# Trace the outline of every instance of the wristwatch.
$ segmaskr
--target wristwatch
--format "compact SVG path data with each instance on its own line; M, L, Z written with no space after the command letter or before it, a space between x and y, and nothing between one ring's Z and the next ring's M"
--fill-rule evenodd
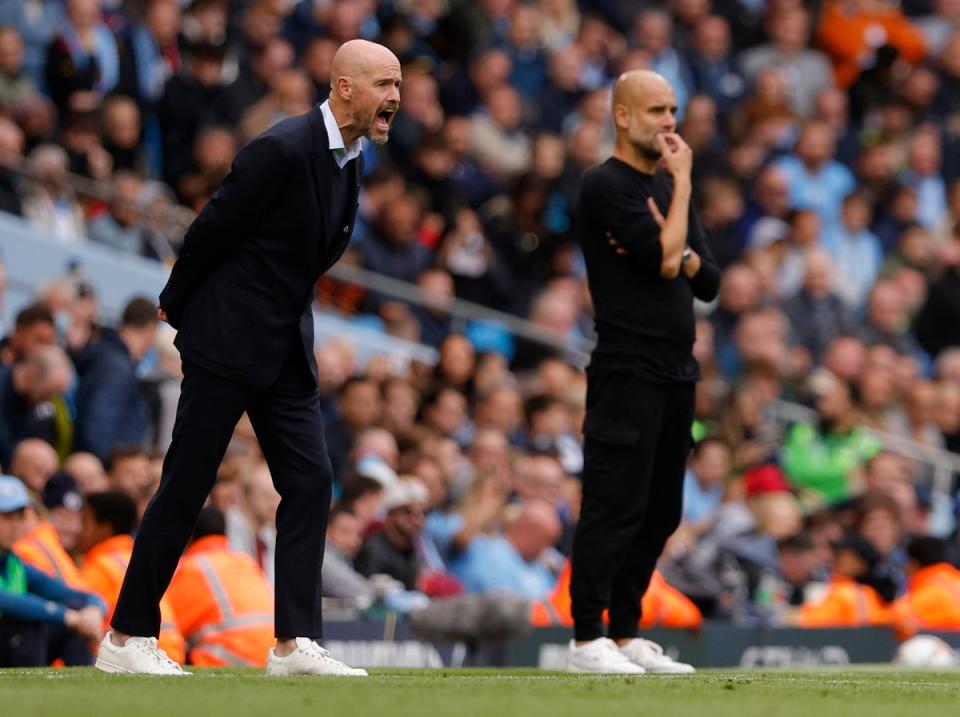
M682 253L681 258L681 264L685 264L692 258L693 252L691 248L687 246Z

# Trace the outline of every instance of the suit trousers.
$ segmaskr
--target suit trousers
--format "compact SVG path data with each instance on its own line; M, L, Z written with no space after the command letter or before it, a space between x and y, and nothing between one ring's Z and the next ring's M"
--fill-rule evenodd
M248 414L281 500L276 517L277 537L275 560L275 634L282 638L303 637L317 639L322 636L321 595L321 571L332 488L332 472L324 441L319 394L297 335L279 378L265 391L245 387L184 360L184 377L170 446L165 457L160 484L143 517L112 621L114 629L135 636L158 636L161 621L159 602L170 582L212 486L235 427L245 410Z
M690 432L694 408L694 384L653 384L626 374L603 374L589 377L587 417L584 428L585 435L582 507L572 550L571 600L575 639L583 642L608 635L611 639L627 639L637 636L643 598L664 545L681 521L685 467L691 444ZM604 630L603 611L609 609L609 629Z

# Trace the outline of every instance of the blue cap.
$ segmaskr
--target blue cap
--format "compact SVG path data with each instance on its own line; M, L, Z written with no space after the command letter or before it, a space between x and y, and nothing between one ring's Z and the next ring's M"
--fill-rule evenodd
M20 510L30 505L31 501L25 487L19 479L11 476L4 475L0 475L0 513L8 513Z

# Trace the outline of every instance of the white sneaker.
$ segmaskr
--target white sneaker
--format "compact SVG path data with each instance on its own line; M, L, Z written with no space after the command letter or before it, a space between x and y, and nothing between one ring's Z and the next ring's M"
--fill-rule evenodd
M359 668L352 668L332 657L328 651L309 638L299 637L296 640L296 648L289 655L282 657L277 656L274 649L270 649L266 670L266 675L277 676L301 675L352 676L368 676L366 670Z
M185 671L162 650L158 646L157 637L130 637L123 646L115 645L111 639L112 632L108 631L101 641L95 665L97 669L109 673L165 675L170 676L187 676L193 673Z
M639 638L635 638L619 648L619 652L634 664L643 667L647 671L653 673L680 674L688 674L696 672L692 665L675 661L664 653L662 646L650 640Z
M641 674L646 671L643 667L631 661L625 654L620 651L615 642L607 638L599 638L577 647L575 640L570 642L567 664L567 672L576 673Z

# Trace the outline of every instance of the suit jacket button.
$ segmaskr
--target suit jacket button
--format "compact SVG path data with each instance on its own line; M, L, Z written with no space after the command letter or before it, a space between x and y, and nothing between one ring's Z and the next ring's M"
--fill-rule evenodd
M345 226L344 227L342 231L345 233L348 233L349 231L349 225Z

